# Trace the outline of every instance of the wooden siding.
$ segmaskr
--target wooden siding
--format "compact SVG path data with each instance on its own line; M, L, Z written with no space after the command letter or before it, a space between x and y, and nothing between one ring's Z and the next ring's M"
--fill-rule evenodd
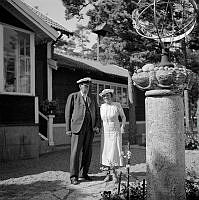
M54 120L54 123L63 123L65 122L64 117L65 106L67 98L70 93L75 92L79 90L78 86L76 83L76 81L83 77L90 77L93 79L101 80L111 82L125 84L127 84L127 80L106 74L102 74L94 72L83 70L79 70L81 69L75 70L74 68L70 69L67 69L63 67L59 67L57 71L53 69L53 99L57 101L58 105L58 111ZM144 121L145 119L144 98L145 98L144 93L144 92L137 90L136 91L136 120L139 121ZM124 111L128 122L129 116L129 112L128 108L124 108Z
M121 79L115 76L108 75L103 73L100 73L92 72L88 70L82 70L78 69L77 71L73 68L70 70L63 67L59 67L57 71L53 70L53 99L57 101L58 105L58 111L54 120L55 123L64 123L64 116L65 106L67 98L70 93L75 92L79 90L79 88L76 82L78 80L82 78L83 77L88 77L88 76L94 79L112 82L116 82L124 84L127 84L127 80Z
M0 161L11 160L23 159L32 158L38 158L39 154L39 143L38 128L36 125L32 126L20 126L16 125L18 126L8 126L0 127Z
M34 124L35 122L35 107L34 109L35 101L35 97L29 96L22 96L4 95L0 95L0 126L9 125L21 125Z
M42 101L46 99L47 99L47 46L46 44L42 44L40 45L36 45L35 50L35 59L36 57L35 66L35 84L36 96L40 97L39 98L39 105L41 105Z

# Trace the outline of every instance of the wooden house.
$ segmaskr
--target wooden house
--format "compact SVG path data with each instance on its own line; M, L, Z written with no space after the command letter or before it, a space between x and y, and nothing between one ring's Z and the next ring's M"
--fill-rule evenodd
M61 34L70 34L70 32L60 25L33 8L32 8L20 0L1 0L0 3L0 84L0 161L5 160L9 160L25 158L31 158L38 157L39 153L39 103L45 99L50 99L52 94L48 88L53 87L49 85L52 75L52 69L56 67L56 63L52 58L52 44L57 41Z

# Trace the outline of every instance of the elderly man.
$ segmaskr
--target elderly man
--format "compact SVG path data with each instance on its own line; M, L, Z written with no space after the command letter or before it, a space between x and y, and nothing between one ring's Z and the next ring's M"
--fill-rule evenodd
M88 175L89 168L91 160L92 152L92 147L94 132L99 132L100 124L99 110L95 96L90 95L89 91L91 83L91 78L84 78L77 81L77 84L79 84L80 91L70 94L68 97L65 110L66 130L66 134L71 135L71 146L70 169L70 176L71 184L78 185L78 178L81 180L92 180Z

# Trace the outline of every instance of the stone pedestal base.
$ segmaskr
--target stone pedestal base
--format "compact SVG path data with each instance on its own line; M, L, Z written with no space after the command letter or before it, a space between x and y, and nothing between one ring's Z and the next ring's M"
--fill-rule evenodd
M146 92L146 98L145 102L146 106L146 152L147 174L147 200L182 200L186 199L185 196L184 180L185 176L185 160L184 127L184 110L183 101L182 97L174 94L169 90L153 90Z

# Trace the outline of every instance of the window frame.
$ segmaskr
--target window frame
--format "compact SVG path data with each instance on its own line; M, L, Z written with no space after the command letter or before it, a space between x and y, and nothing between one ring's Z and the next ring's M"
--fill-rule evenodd
M3 44L1 45L0 46L0 66L3 66L3 67L0 67L0 94L12 95L31 96L35 96L35 35L33 32L16 27L7 24L1 23L0 24L0 44ZM22 32L28 34L29 34L30 38L30 91L29 93L15 92L9 92L5 91L4 86L5 77L4 77L4 38L4 28L11 29ZM18 64L20 62L20 58L18 58L17 61ZM18 72L18 69L17 70Z
M112 86L115 86L116 87L116 91L114 91L116 94L116 99L118 98L117 95L117 88L120 87L121 89L122 95L123 97L123 88L126 88L127 92L127 104L122 104L122 102L120 102L123 108L129 108L128 99L128 85L119 83L111 82L104 81L100 80L92 79L92 83L95 84L97 84L97 100L98 104L100 103L99 96L99 85L104 85L104 89L106 85L109 85L111 89Z

